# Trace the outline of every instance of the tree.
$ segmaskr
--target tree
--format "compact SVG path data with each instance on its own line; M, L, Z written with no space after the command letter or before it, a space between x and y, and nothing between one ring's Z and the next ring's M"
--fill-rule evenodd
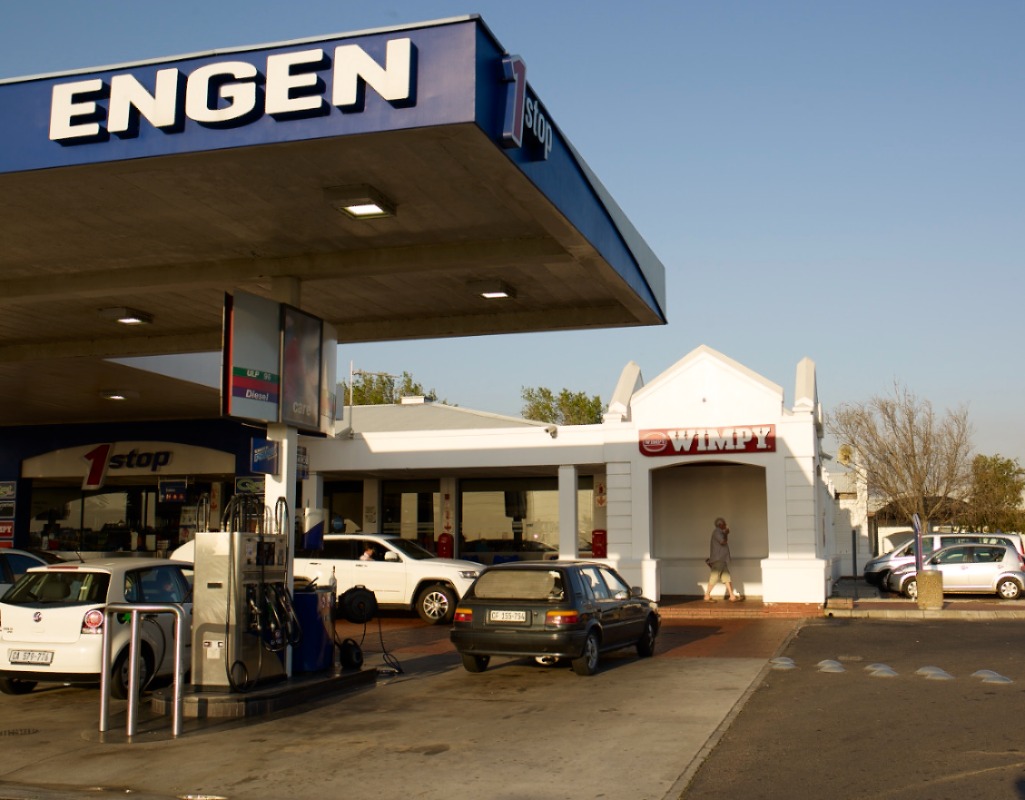
M828 428L850 455L849 465L866 483L870 496L892 506L898 515L909 521L916 512L922 521L923 530L929 530L927 521L950 509L951 501L967 499L971 480L971 429L966 408L949 411L941 417L936 414L928 401L919 399L908 389L895 382L892 396L876 396L863 403L842 404L827 419Z
M343 381L341 395L350 405L376 405L397 403L402 397L423 396L432 401L437 401L437 396L434 389L426 391L420 383L415 381L411 373L404 371L401 376L378 372L360 371L355 373L350 395L350 386Z
M583 392L571 392L567 389L562 389L557 396L549 389L545 387L530 388L521 386L521 396L524 403L521 413L524 418L561 425L600 424L602 416L602 404L600 396L596 395L590 398Z
M996 455L992 456L978 455L972 462L971 487L969 497L969 522L975 530L1021 531L1025 520L1025 512L1022 505L1022 496L1025 491L1025 472L1017 461Z

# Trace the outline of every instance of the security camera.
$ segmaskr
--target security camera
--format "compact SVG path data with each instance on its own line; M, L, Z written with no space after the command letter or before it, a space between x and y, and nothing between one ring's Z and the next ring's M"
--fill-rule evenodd
M555 425L549 425L544 428L545 432L549 434L553 439L557 437L558 433L558 427Z

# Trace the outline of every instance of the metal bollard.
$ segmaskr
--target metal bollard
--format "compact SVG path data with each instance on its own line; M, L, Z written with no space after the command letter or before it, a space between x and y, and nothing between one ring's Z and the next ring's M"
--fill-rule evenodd
M175 617L174 638L174 653L172 735L178 737L183 731L183 694L184 674L183 661L186 612L183 605L172 603L133 604L123 603L113 603L106 606L101 664L100 709L99 732L109 731L110 703L109 679L112 665L111 638L106 635L111 629L113 618L120 613L129 613L131 617L131 636L129 644L129 682L126 734L129 738L136 734L140 686L138 668L140 638L139 614L173 613Z

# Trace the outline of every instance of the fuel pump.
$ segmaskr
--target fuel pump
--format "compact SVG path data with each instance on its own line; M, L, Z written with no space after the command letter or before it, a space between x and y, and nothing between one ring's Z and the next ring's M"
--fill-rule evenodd
M288 536L267 531L267 512L261 499L254 495L238 494L227 504L219 531L197 531L195 539L192 680L198 690L245 691L260 683L285 677L284 651L288 645L297 643L301 635L288 587Z

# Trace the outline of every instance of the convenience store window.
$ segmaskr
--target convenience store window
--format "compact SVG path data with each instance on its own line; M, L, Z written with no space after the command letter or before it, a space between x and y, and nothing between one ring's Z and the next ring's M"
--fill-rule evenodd
M148 486L111 486L98 491L85 492L76 487L35 487L32 492L32 515L29 532L29 546L49 550L76 552L166 552L177 546L182 522L182 509L195 507L179 502L159 502L157 488Z
M503 560L543 558L559 551L559 514L558 479L554 477L531 478L497 478L464 480L460 482L460 550L466 557L492 564L495 553ZM578 554L589 550L593 518L593 477L581 475L578 480Z

